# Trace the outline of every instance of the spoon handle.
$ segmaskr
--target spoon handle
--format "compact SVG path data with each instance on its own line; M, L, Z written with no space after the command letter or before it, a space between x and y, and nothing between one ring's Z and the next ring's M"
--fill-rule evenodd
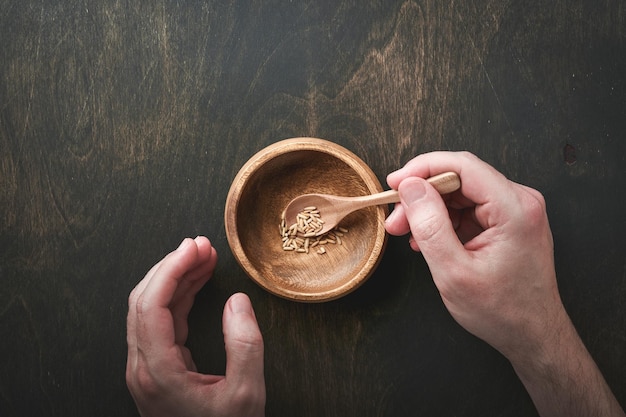
M444 172L444 173L433 176L426 180L441 194L447 194L455 191L459 189L461 185L460 179L458 175L454 172Z
M380 193L364 196L350 198L352 201L352 209L356 210L362 208L369 206L396 203L400 201L399 193L395 190L389 190ZM447 172L428 178L427 181L441 194L448 194L460 188L460 179L456 173L452 172Z
M354 197L350 197L345 200L350 201L350 206L351 210L355 210L366 207L370 206L387 204L396 203L400 201L399 194L397 190L390 190L378 193L369 195Z

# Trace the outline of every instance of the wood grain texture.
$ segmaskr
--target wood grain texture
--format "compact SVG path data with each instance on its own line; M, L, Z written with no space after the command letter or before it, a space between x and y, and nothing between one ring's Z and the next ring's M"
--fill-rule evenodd
M267 294L248 279L231 256L224 233L223 207L231 181L244 162L261 148L287 137L314 136L338 142L365 160L381 180L418 153L438 149L472 151L516 181L538 188L546 197L555 240L559 287L572 319L622 405L626 405L626 264L624 208L626 183L626 6L620 0L556 0L551 2L395 0L385 1L158 1L143 3L116 0L0 1L0 331L4 341L0 346L0 416L138 415L124 384L126 299L130 291L152 265L187 236L208 235L220 254L219 267L192 310L190 346L202 371L224 372L220 319L224 300L235 291L246 291L253 301L266 342L267 416L534 415L533 405L505 359L459 328L444 309L421 256L411 253L405 238L391 238L378 272L362 287L344 299L321 305L298 305Z

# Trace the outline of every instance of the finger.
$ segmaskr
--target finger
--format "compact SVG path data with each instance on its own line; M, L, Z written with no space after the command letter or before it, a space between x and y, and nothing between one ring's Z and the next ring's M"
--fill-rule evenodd
M489 201L494 201L498 199L499 194L509 186L508 180L500 173L492 167L469 152L432 152L419 155L410 161L402 168L388 175L387 181L391 188L397 189L400 183L405 179L411 177L427 178L448 171L456 172L461 177L461 193L464 198L463 206L468 206L470 202L474 204L483 204ZM455 201L461 199L457 197Z
M140 296L143 292L160 264L160 261L150 269L146 275L135 287L131 292L129 296L128 303L129 308L127 316L127 343L128 347L127 368L127 373L136 367L137 361L137 351L138 347L137 338L137 303Z
M208 262L216 253L216 252L211 243L205 236L199 236L194 239L198 249L198 266L185 274L185 279L191 281L198 279L205 278L207 273L211 273L215 265L217 258L213 259L211 266Z
M179 283L175 293L170 304L171 307L177 304L179 298L185 297L191 292L194 296L200 288L210 279L217 262L217 254L215 250L208 239L204 237L198 237L193 241L196 243L198 252L196 262L196 266L185 272Z
M136 305L137 323L141 323L136 327L137 341L142 349L155 351L156 355L147 355L159 359L159 353L175 344L175 338L173 318L169 306L179 285L186 272L196 267L198 258L198 247L192 239L185 239L177 249L169 254L162 260L150 279L143 292L138 296Z
M404 210L409 223L414 243L422 253L428 264L434 277L440 269L447 267L451 258L459 261L467 255L455 232L446 207L439 193L429 184L421 178L408 178L399 184L399 193Z
M431 152L417 155L401 168L391 173L387 177L387 182L391 188L397 189L401 181L409 177L415 177L426 178L448 171L453 171L460 175L463 167L468 164L463 159L478 159L474 155L464 152Z
M139 298L143 293L146 287L150 281L155 272L159 267L162 261L162 259L150 269L142 280L134 287L129 296L128 302L129 306L129 317L133 317L133 322L135 321L136 313L136 306Z
M401 236L406 234L410 232L410 227L406 218L402 204L397 203L392 211L385 221L385 228L388 233L394 236Z
M136 295L142 294L145 289L157 270L158 270L164 259L162 259L154 265L148 272L144 278L139 282L135 288ZM187 239L184 239L179 246L179 248L185 243ZM201 235L194 240L195 241L201 240ZM208 239L204 238L208 243Z
M131 306L129 312L127 316L127 344L128 348L127 352L126 377L127 384L131 389L132 383L133 370L137 368L138 352L136 332L136 321L135 314L130 313L134 310Z
M263 357L264 348L262 336L257 322L256 317L248 296L242 293L237 293L230 297L224 309L223 326L226 355L226 382L236 388L244 384L251 384L264 387L263 368L264 370Z
M170 308L173 319L175 335L175 343L182 346L186 343L188 332L188 317L198 292L210 278L217 262L217 254L214 248L209 246L207 256L200 265L190 273L185 276L177 290L173 300L170 304Z

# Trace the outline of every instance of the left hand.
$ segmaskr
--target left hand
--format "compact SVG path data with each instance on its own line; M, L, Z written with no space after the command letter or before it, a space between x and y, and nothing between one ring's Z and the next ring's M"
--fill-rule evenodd
M223 329L227 363L225 376L207 375L198 373L190 352L185 346L188 332L187 317L191 309L196 294L211 276L217 261L217 255L209 240L203 237L185 239L178 248L153 267L130 294L127 324L128 357L126 373L127 384L142 416L263 416L266 396L263 369L263 340L249 298L243 294L235 294L227 301L223 315Z

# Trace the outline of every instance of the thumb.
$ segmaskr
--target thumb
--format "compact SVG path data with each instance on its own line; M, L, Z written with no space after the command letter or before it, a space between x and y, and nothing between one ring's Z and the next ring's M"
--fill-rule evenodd
M264 370L263 357L264 349L262 336L256 318L255 314L248 296L242 293L236 293L229 298L224 309L223 320L223 327L226 356L226 381L234 386L246 385L264 387Z
M413 238L428 264L433 274L439 269L449 265L450 260L458 259L464 251L463 247L455 232L446 207L439 193L429 184L425 180L420 178L410 177L401 182L398 188L401 201Z

